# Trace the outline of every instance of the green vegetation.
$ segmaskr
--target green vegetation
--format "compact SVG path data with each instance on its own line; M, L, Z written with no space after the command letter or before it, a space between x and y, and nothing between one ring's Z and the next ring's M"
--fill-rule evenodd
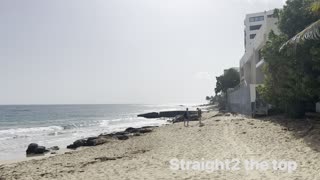
M206 96L206 101L208 101L208 104L214 104L215 102L215 97L211 96Z
M215 92L216 94L214 99L213 100L218 103L219 107L219 109L224 109L226 108L227 96L227 91L229 88L233 88L239 85L240 81L240 75L238 71L233 68L232 68L225 70L224 74L220 76L216 77L216 85Z
M216 86L215 91L216 95L220 93L226 93L227 91L227 89L236 87L240 82L240 76L238 71L232 68L225 70L225 73L223 75L216 77L217 83L216 81Z
M278 26L282 34L277 35L273 32L270 33L268 41L262 50L262 54L266 63L265 70L266 76L264 85L258 88L259 92L267 102L271 103L275 108L284 112L291 117L302 117L305 113L309 104L313 104L319 100L320 94L320 42L318 41L320 36L319 30L320 24L319 20L320 16L319 11L319 5L320 1L308 0L288 0L282 10L277 10L279 21Z
M307 17L305 22L304 23L310 25L303 30L297 34L295 35L284 44L281 48L282 49L287 46L295 46L304 42L308 40L320 40L320 23L319 16L318 16L320 13L320 0L318 0L311 2L311 6L310 4L310 1L306 1L309 3L305 3L308 5L307 8L309 7L309 10L305 17ZM295 26L298 27L303 27L301 26ZM293 22L295 21L293 20L292 20ZM306 8L305 6L304 9ZM286 23L281 23L284 24Z
M240 81L240 75L238 71L233 68L232 68L225 70L224 74L220 76L216 77L217 83L216 81L215 96L206 96L206 100L207 100L209 104L213 104L218 103L220 109L225 109L226 105L227 91L229 88L233 88L239 85Z

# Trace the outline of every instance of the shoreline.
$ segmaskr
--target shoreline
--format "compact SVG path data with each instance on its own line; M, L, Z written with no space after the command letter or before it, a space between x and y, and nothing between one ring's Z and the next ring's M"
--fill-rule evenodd
M84 150L82 149L91 148L103 145L102 143L101 145L87 146L82 146L75 148L59 147L59 150L55 151L50 151L46 153L42 154L33 154L29 156L26 155L24 158L13 159L7 160L0 160L0 166L4 165L8 165L18 163L27 161L36 160L46 159L52 157L74 152ZM109 135L110 134L115 134L120 133L125 131L116 131L109 133L100 133L97 137L101 136L103 134ZM145 126L145 127L149 127L156 128L162 127L171 124L164 124L160 126ZM87 138L81 138L83 139L87 139L92 137L85 137ZM135 129L144 128L144 127L137 127L139 128L135 128ZM53 154L51 154L51 152L56 152ZM70 142L70 146L72 143L74 142ZM130 135L131 137L134 135ZM132 127L127 127L130 128Z
M82 149L87 147L89 148L95 146L82 146L74 149L65 147L59 146L60 150L56 151L50 151L47 153L36 155L32 155L29 157L27 156L19 158L15 158L7 160L0 160L0 165L11 164L26 161L37 159L41 159L59 155L63 154L67 152L78 151ZM159 117L161 118L152 118L149 120L156 119L160 119L166 122L159 126L152 126L153 128L160 127L172 124L172 119L174 118L163 118ZM123 130L119 130L110 132L108 133L104 132L100 132L99 135L95 136L97 137L101 136L103 134L114 134L123 132L126 128L124 128ZM203 105L195 105L191 107L200 107L204 109L206 109L212 106L213 105L207 105L201 104ZM93 136L88 136L81 139L86 139L91 137ZM176 111L182 111L180 110L173 110L169 110L173 112ZM76 139L74 142L70 141L69 145L70 144L71 144L76 141ZM142 127L134 127L137 128L142 128L145 126L140 126ZM51 152L55 152L57 154L51 154ZM127 128L131 128L132 127L127 127Z
M36 160L47 159L45 158L53 157L58 155L62 155L69 152L82 150L84 148L74 149L76 150L68 149L65 147L63 147L56 151L52 151L56 153L55 154L51 154L50 152L44 154L40 154L36 155L36 154L28 156L27 155L23 158L12 159L8 160L0 160L0 166L5 165L15 164L18 163L27 161Z
M315 139L319 138L320 127L316 126L308 135L298 136L302 132L308 131L308 126L302 126L301 121L290 121L286 124L284 119L279 119L275 117L267 117L259 119L254 119L239 115L215 112L203 113L203 120L204 126L199 127L199 123L195 121L190 122L190 127L184 127L182 122L155 128L152 132L138 136L134 136L124 141L112 140L105 144L92 147L84 148L68 153L45 158L4 165L0 165L0 179L66 179L70 180L77 179L124 179L128 178L137 179L203 179L229 179L233 180L240 179L317 179L320 168L320 157L319 148L309 143L311 138ZM297 163L297 168L291 174L286 171L275 170L257 171L259 170L246 171L243 167L238 171L229 171L225 170L209 172L192 170L188 171L184 170L175 171L170 169L170 163L171 159L198 161L203 161L233 159L238 159L242 162L248 159L259 161L265 161L278 160L293 161Z

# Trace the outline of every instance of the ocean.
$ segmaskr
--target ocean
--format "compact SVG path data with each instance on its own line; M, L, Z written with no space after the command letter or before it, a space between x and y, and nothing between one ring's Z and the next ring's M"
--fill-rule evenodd
M168 123L166 119L148 119L137 117L138 114L148 112L168 110L181 110L186 108L180 105L109 105L0 105L0 160L15 160L25 158L25 152L29 143L37 143L48 148L54 146L58 146L63 149L69 144L78 139L92 136L96 136L102 133L109 133L123 130L128 127L158 126Z

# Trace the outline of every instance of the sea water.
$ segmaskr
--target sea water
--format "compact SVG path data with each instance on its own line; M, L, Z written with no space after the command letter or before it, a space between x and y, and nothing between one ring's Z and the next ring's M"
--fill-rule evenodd
M137 117L138 114L148 112L168 110L180 110L186 107L179 105L113 105L108 105L0 105L0 160L12 160L24 158L27 147L30 143L37 143L40 145L48 147L57 146L64 148L69 144L78 139L92 136L96 136L102 133L109 133L123 130L129 127L158 126L168 123L166 119L148 119Z

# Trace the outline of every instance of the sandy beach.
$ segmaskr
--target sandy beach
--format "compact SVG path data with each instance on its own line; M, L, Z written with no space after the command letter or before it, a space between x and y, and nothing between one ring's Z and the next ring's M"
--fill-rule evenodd
M114 140L100 146L86 148L46 158L36 159L15 163L7 163L0 166L0 180L11 179L94 179L235 179L297 179L312 180L320 178L320 157L319 148L314 144L319 144L318 127L314 126L312 130L307 126L299 125L300 121L288 122L281 118L265 119L252 119L239 115L223 114L213 111L202 115L204 126L200 127L198 122L190 122L190 127L184 127L183 123L178 123L157 128L151 133L131 138L125 141ZM172 159L194 161L204 161L234 159L241 161L238 170L219 169L212 172L197 170L170 170ZM259 162L265 161L270 164L272 160L296 162L298 166L290 173L287 169L281 170L275 170L270 167L266 170L246 169L244 165L244 160L253 160Z

